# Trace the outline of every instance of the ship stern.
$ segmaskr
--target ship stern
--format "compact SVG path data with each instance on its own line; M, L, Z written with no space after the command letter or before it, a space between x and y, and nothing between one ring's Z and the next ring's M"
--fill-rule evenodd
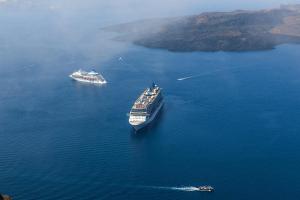
M137 131L143 128L147 125L146 117L144 116L130 116L129 120L129 124Z

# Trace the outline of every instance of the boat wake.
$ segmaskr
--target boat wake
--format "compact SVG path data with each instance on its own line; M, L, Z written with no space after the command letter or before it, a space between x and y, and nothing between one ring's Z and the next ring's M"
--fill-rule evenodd
M194 75L183 77L176 79L179 81L188 80L186 79L191 79L204 76L213 75L217 73L231 70L238 69L241 67L230 67L232 68L223 69L219 69L208 72L207 72L200 74Z
M150 187L147 187L153 189L168 190L173 190L186 192L190 192L199 191L199 188L193 186L189 186L175 187L165 187L154 186Z
M186 79L191 79L203 76L205 76L213 74L217 72L220 72L222 70L216 70L214 71L205 73L191 76L189 76L176 79L179 81L188 80Z
M174 190L183 191L189 192L198 191L200 190L196 187L190 186L186 186L188 187L173 187L170 189Z
M198 76L189 76L187 77L179 78L176 80L181 81L188 79L194 78Z
M183 192L213 192L214 190L214 188L213 187L208 185L195 187L196 186L172 186L174 187L168 186L159 186L135 185L128 185L124 186L123 184L123 187L137 188L147 190L163 190Z
M216 70L212 71L196 75L190 76L180 78L176 79L179 81L188 80L186 79L191 79L199 77L206 76L214 74L218 72L227 71L225 70Z

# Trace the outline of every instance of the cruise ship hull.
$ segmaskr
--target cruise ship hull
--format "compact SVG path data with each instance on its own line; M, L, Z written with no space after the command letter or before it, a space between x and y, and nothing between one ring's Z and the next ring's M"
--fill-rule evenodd
M162 101L161 103L157 108L153 114L152 114L150 118L145 121L137 123L134 123L129 121L129 122L136 131L141 130L141 129L146 127L147 126L155 119L159 112L162 108L164 104Z
M99 80L92 81L83 79L77 78L71 75L70 74L70 78L72 78L72 79L77 81L86 83L99 84L105 84L108 82L104 81L99 81L101 80L97 81Z

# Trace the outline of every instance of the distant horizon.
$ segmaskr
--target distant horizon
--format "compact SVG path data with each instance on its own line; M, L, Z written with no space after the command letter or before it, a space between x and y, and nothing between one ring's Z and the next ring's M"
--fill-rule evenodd
M117 0L112 0L108 2L105 1L89 0L83 2L79 0L56 0L52 1L46 0L42 1L38 0L0 0L0 9L5 10L6 6L2 5L11 5L11 8L20 9L20 8L25 11L28 9L33 9L38 12L39 11L45 12L44 15L47 15L47 11L51 14L60 15L61 18L69 17L78 17L78 13L80 13L81 17L85 17L93 18L99 14L97 13L101 11L101 15L105 17L105 20L115 23L121 23L123 22L141 19L167 17L172 17L199 14L205 12L223 12L237 10L248 10L267 9L279 7L286 4L300 4L300 0L272 0L262 1L256 0L252 1L248 0L242 2L234 0L211 0L213 1L206 0L202 1L196 0L186 0L178 2L175 0L166 0L164 1L154 0L150 2L146 1L126 0L120 2Z
M272 9L281 8L281 6L300 6L300 0L299 3L294 3L282 4L271 7L260 8L254 9L256 8L250 9L237 9L219 10L202 11L200 12L191 14L171 16L161 17L154 17L144 18L128 21L120 23L108 25L108 26L112 26L125 23L125 24L128 23L139 21L155 19L166 18L182 17L195 15L199 15L205 13L223 12L227 12L242 11L254 11L267 10ZM103 27L103 28L107 27L107 25Z

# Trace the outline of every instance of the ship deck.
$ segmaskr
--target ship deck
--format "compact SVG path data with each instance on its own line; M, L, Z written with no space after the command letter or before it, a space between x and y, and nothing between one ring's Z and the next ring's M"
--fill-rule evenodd
M143 109L145 108L154 101L160 92L160 89L157 87L152 90L151 90L148 88L145 90L135 102L133 108L136 109Z

